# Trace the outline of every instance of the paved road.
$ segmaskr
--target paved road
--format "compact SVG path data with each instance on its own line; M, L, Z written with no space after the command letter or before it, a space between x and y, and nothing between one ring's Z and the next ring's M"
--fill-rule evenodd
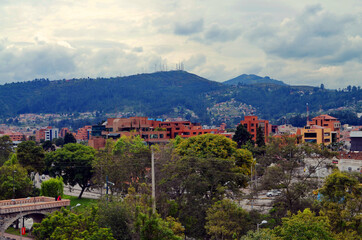
M6 233L3 235L5 235L5 239L8 240L21 240L19 239L24 240L33 240L33 238L25 237L21 237L19 236Z

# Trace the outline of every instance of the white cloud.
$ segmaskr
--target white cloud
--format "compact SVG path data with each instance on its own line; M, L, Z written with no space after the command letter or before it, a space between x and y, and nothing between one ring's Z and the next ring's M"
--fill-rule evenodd
M121 0L81 0L77 1L65 0L21 0L17 1L3 0L0 5L0 83L29 80L41 77L53 79L123 75L175 68L176 63L184 61L186 69L207 78L223 81L244 73L252 73L269 76L293 84L309 84L316 85L322 82L327 86L340 87L347 85L358 85L362 62L362 16L360 11L362 4L360 0L351 0L347 2L314 0L297 1L275 0L231 0L227 1L209 0L161 1L135 0L131 1Z

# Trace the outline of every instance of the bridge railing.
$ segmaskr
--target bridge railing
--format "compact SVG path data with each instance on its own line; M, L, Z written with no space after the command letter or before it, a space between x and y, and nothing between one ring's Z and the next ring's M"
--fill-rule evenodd
M2 214L6 214L18 212L22 212L38 210L42 210L52 208L56 208L65 207L70 205L70 200L66 199L58 201L54 201L54 199L52 198L46 198L45 201L34 202L30 201L23 201L23 199L22 198L19 202L17 198L14 202L17 204L10 205L6 205L0 206L0 215Z
M20 198L16 199L2 200L0 202L0 207L3 206L11 205L22 204L38 202L49 202L54 201L54 198L47 197L43 196L39 196L39 197Z

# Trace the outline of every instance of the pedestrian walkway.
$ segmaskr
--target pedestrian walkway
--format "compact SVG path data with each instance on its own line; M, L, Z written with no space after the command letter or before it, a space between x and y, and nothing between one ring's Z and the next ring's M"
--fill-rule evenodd
M22 236L22 237L19 236L6 233L4 235L6 240L21 240L19 239L24 240L34 240L33 238L25 237Z

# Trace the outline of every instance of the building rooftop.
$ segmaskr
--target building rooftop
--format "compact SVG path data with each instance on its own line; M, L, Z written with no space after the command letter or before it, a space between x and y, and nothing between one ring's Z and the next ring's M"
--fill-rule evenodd
M321 114L323 115L320 115L316 117L312 118L315 119L324 119L337 120L337 118L331 116L326 114Z
M351 130L350 135L351 138L356 137L362 137L362 131L352 131Z

